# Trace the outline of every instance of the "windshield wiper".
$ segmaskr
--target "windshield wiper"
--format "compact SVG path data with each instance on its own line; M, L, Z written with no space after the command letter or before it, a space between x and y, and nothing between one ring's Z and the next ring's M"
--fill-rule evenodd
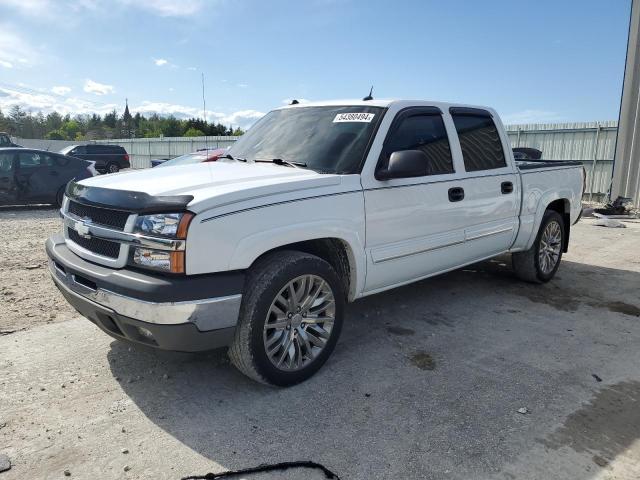
M246 158L234 157L230 154L229 155L228 153L223 156L219 157L221 159L226 159L235 160L247 163L247 159Z
M269 160L261 159L255 159L254 162L265 163L273 163L277 165L287 166L295 168L307 167L307 164L303 162L297 162L284 160L280 158L274 158Z

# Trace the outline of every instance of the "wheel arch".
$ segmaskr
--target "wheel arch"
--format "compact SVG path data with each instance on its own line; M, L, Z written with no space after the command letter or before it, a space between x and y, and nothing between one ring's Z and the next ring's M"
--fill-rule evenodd
M537 236L543 219L544 213L548 210L556 211L562 216L564 225L563 252L567 252L570 233L570 229L571 223L570 219L571 213L571 201L561 192L550 192L538 201L538 206L534 215L529 216L530 220L528 224L528 239L525 244L521 244L515 251L525 251L531 248ZM521 229L523 227L521 222Z
M356 254L357 242L351 241L343 237L332 236L326 237L301 239L254 251L247 257L247 250L239 245L235 252L243 252L242 258L233 256L231 270L241 265L246 265L245 268L250 268L260 259L266 255L277 251L290 250L298 251L318 256L329 263L336 271L343 282L345 298L349 301L353 301L361 290L364 283L364 259Z
M546 206L545 211L550 210L554 211L558 213L562 216L564 225L563 233L563 251L565 254L568 250L568 246L570 237L571 222L570 217L571 208L570 201L565 198L560 198L551 202Z

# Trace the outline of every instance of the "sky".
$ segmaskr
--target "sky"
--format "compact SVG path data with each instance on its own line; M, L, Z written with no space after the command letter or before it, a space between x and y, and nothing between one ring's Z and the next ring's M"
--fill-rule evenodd
M296 98L301 101L365 97L373 84L373 97L438 100L486 105L496 108L506 124L617 120L623 75L631 0L465 0L302 0L0 0L0 109L6 113L15 103L31 111L104 114L114 108L121 114L127 98L131 112L156 113L187 117L203 115L201 78L204 73L207 120L246 128L268 111Z

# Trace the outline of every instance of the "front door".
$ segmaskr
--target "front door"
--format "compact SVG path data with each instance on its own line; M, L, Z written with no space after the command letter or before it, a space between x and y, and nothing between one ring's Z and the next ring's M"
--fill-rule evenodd
M451 120L444 117L440 109L433 107L408 108L399 112L393 122L385 139L377 168L385 168L391 154L396 151L407 150L422 150L428 158L428 175L415 178L403 178L381 181L363 178L366 215L366 235L367 271L365 293L371 293L418 279L463 264L465 257L465 228L468 224L468 207L460 190L460 181L463 176L461 158L453 153L445 122L450 134L454 134Z

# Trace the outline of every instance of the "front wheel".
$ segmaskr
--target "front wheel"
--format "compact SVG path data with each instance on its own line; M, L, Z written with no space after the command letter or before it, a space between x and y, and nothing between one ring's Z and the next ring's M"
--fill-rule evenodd
M555 211L547 210L544 214L538 234L532 246L528 251L512 253L512 263L515 274L523 280L536 283L545 283L552 279L559 267L564 248L565 228L564 221L561 215Z
M331 265L317 256L295 251L279 251L262 258L250 271L247 280L234 341L229 351L230 360L239 370L252 379L265 383L281 386L289 386L306 380L321 368L333 351L341 332L345 300L341 281Z

